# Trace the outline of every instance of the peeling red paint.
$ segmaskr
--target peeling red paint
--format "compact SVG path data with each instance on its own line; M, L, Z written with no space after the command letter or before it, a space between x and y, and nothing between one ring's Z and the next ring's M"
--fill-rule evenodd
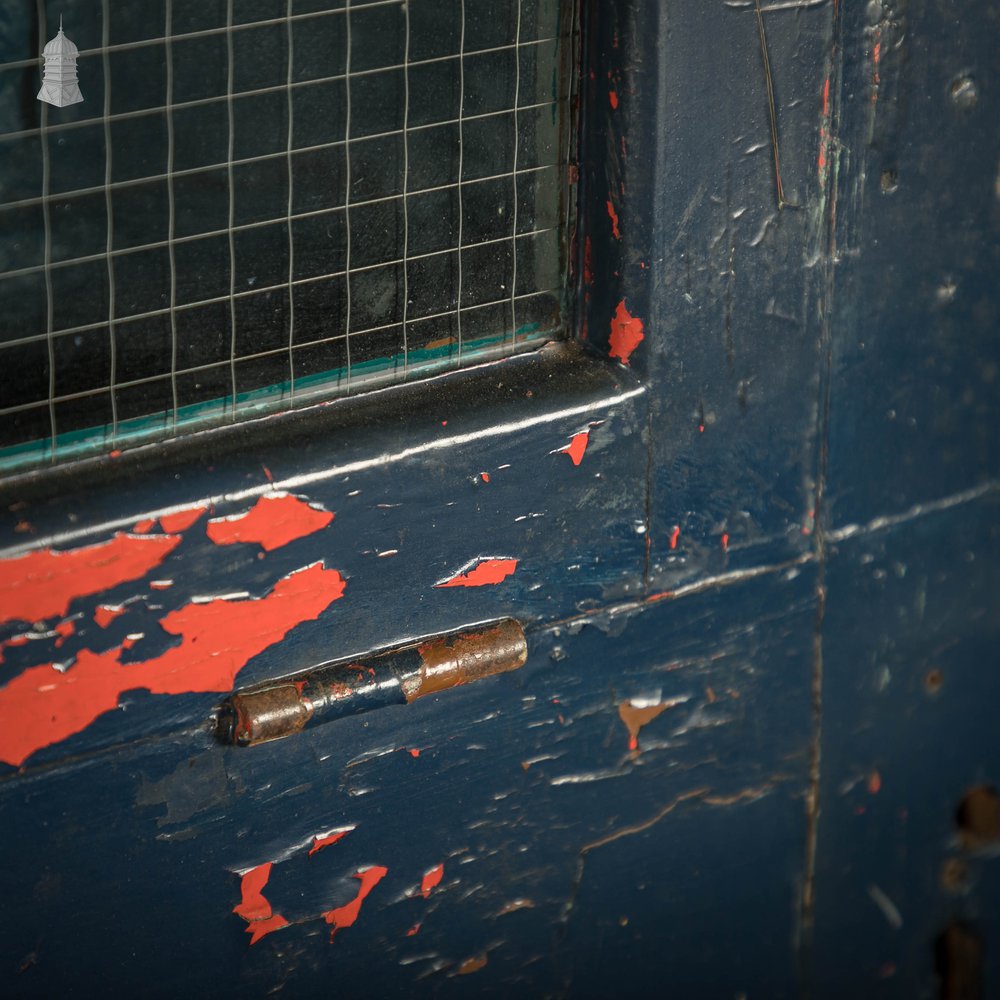
M820 128L820 142L817 162L821 184L824 180L827 164L827 155L829 120L830 77L827 77L824 83L822 101L822 116Z
M609 99L612 110L617 110L619 104L619 100L617 92L612 88L609 92Z
M680 534L680 526L675 525L672 530L669 542L670 548L672 550L676 550Z
M209 509L207 505L196 505L170 514L162 515L159 520L161 528L168 533L182 532L195 523Z
M336 843L352 831L354 827L344 829L340 829L323 834L314 835L313 839L313 843L308 853L309 857L326 847Z
M444 864L441 863L429 870L423 875L420 892L424 898L428 898L432 890L441 882L444 872Z
M466 572L462 572L444 582L436 584L436 588L455 587L460 586L469 587L498 584L514 573L519 560L506 558L488 558L480 561L471 569Z
M334 513L319 510L291 495L282 493L262 496L248 512L234 517L214 519L208 522L207 534L216 545L227 545L239 542L260 544L266 551L271 551L326 527L334 518Z
M342 596L346 584L340 573L317 563L282 578L264 599L219 600L187 605L165 615L160 624L166 632L182 637L179 644L156 658L138 663L121 664L119 648L98 654L86 649L78 654L75 665L62 674L47 664L25 670L0 689L0 760L17 766L39 749L78 733L102 714L117 707L121 693L141 688L156 694L229 691L238 672L252 658L281 639L300 623L317 618L331 603Z
M408 752L412 758L419 758L421 752L419 748L412 748L408 750Z
M572 438L570 444L563 448L558 450L559 453L563 453L568 455L575 466L579 466L583 458L589 442L590 428L577 433Z
M486 472L481 472L480 477L483 482L487 484L490 482L490 474Z
M611 323L610 349L609 356L619 358L623 363L628 364L631 355L640 342L644 339L644 333L642 321L629 313L624 298L619 303Z
M96 609L94 615L94 621L102 628L107 628L113 620L125 612L126 609L124 605L99 605Z
M879 772L876 770L869 775L867 782L867 789L870 794L874 795L880 792L882 785L882 781Z
M241 902L231 911L248 922L246 932L251 934L250 946L256 944L258 940L270 933L288 925L288 921L279 914L274 914L270 903L263 895L262 891L268 882L272 866L270 861L244 873L241 880Z
M147 534L155 527L156 523L155 519L147 519L137 522L132 531L137 534Z
M0 559L0 623L13 620L35 622L66 614L74 599L102 592L120 584L138 579L163 562L182 539L178 535L141 536L119 533L107 542L65 551L56 551L49 548L10 559Z
M619 218L612 202L609 198L606 203L607 211L610 220L611 218L613 235L616 240L620 240L621 236L619 225Z
M723 533L721 537L721 546L724 551L728 551L729 543L729 537L730 537L728 533Z
M417 922L406 931L406 936L410 937L416 935L419 931L422 925L421 922Z
M344 906L326 911L323 915L327 923L332 925L331 936L331 942L338 930L353 925L357 919L362 903L378 883L388 872L387 868L380 866L372 866L355 872L354 877L361 881L361 885L355 898Z

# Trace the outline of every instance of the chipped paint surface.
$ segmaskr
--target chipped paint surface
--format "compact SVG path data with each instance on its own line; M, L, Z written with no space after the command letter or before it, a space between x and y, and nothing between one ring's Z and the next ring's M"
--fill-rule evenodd
M518 559L508 558L484 558L476 561L472 568L460 570L458 574L434 585L438 588L455 587L474 587L498 584L514 573L518 563Z
M445 864L441 863L425 872L422 878L420 891L423 898L428 898L432 890L439 885L443 877Z
M103 628L107 628L113 620L125 613L126 609L124 605L99 605L94 612L94 620L99 627Z
M241 902L231 911L249 923L245 931L251 935L250 946L254 945L263 937L272 932L288 925L288 921L282 916L273 912L271 904L263 895L263 890L269 879L273 863L267 862L244 873L241 879Z
M349 833L353 831L354 827L341 828L314 836L312 845L307 855L312 856L324 848L333 845L342 839Z
M634 752L638 750L638 737L642 728L651 722L668 709L687 699L675 699L661 700L658 695L655 700L638 698L622 701L618 706L618 713L629 734L629 750Z
M227 545L239 542L260 544L265 551L271 551L322 529L334 519L334 513L317 509L287 492L262 496L252 508L244 514L210 520L206 529L209 538L217 545Z
M34 622L66 614L73 600L106 591L118 585L138 579L163 562L182 540L176 535L138 536L121 532L108 541L89 546L63 551L46 549L9 559L0 560L0 623L18 620Z
M612 200L608 199L606 203L607 212L612 224L613 237L617 240L621 240L621 234L619 226L619 218Z
M611 357L619 359L623 363L627 365L634 350L644 338L644 330L642 321L629 313L624 298L618 303L611 325L610 348L609 353Z
M573 435L569 444L556 450L552 453L563 454L567 454L575 467L581 464L589 442L590 432L590 427Z
M190 527L205 513L210 509L207 505L198 505L182 509L169 514L161 515L159 519L160 525L164 532L171 533L185 531Z
M82 731L100 715L117 707L122 693L139 688L158 695L230 690L235 677L249 660L282 639L301 622L315 619L344 593L345 582L341 574L318 563L280 579L266 597L239 601L215 600L198 604L192 603L166 614L159 623L165 631L180 638L180 643L158 657L138 663L122 663L120 649L99 653L84 649L66 672L58 672L49 664L26 669L0 690L0 759L18 766L34 752Z
M331 942L339 929L352 926L356 921L359 915L361 907L365 899L388 872L387 868L380 866L372 866L357 871L353 877L359 879L361 883L355 898L343 906L324 912L323 916L326 922L331 925Z

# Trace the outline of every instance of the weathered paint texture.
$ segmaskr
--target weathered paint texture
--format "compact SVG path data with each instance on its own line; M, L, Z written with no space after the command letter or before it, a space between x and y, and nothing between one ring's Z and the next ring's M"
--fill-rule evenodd
M345 905L325 912L323 916L326 922L331 925L331 942L339 929L352 926L356 921L359 915L361 907L365 899L388 872L387 868L380 866L373 866L357 871L353 877L359 879L361 883L355 898Z
M441 863L425 872L422 878L420 892L423 897L427 898L435 887L440 884L444 874L444 864Z
M263 895L263 890L269 880L272 866L270 861L245 872L241 879L241 902L231 911L248 922L246 930L251 936L250 945L256 944L263 936L288 925L288 921L282 916L273 912L271 904Z
M208 505L197 505L181 509L169 514L161 515L159 521L162 530L168 533L183 532L193 525L199 518L209 510Z
M138 579L163 562L182 540L178 535L138 536L119 532L109 541L62 552L48 548L13 558L0 560L0 623L19 620L31 623L66 614L75 599L104 592L120 584Z
M258 544L266 551L271 551L322 529L334 519L333 513L316 509L305 502L289 494L278 493L262 496L247 513L229 517L210 520L206 530L209 538L217 545L227 545L240 542Z
M610 348L609 353L612 358L616 358L627 365L631 356L635 349L644 338L644 330L642 321L630 314L623 298L618 304L611 322Z
M589 442L590 432L590 427L575 434L568 445L556 450L556 453L567 454L575 467L581 464Z
M347 827L314 836L312 845L309 850L308 855L312 856L324 848L333 845L342 839L355 828L353 827Z
M508 558L487 558L480 560L470 569L460 571L454 576L435 585L439 588L454 587L475 587L498 584L514 573L518 563L518 559Z
M159 625L168 633L180 637L180 643L158 657L138 663L122 663L119 648L100 653L84 649L70 668L63 673L47 664L25 670L0 690L0 759L17 766L39 749L78 733L103 713L116 708L123 692L141 688L157 695L231 690L236 674L253 657L285 637L296 625L316 618L344 593L345 582L340 573L317 563L280 579L265 598L241 600L218 599L187 605L165 615Z

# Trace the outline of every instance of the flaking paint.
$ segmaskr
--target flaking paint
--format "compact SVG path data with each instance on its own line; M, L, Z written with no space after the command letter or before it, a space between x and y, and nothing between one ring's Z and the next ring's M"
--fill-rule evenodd
M101 593L121 584L138 579L163 562L182 540L179 535L140 536L120 532L108 541L61 552L48 548L13 558L0 560L0 624L17 620L35 622L66 614L75 599Z
M157 695L231 690L236 675L249 660L286 636L297 624L314 619L343 594L346 583L340 573L317 563L281 578L265 598L241 600L217 600L182 607L165 615L159 623L166 632L180 637L180 643L158 657L139 663L122 664L120 648L101 653L83 649L67 672L56 671L50 663L27 669L0 690L0 760L18 766L34 752L82 731L103 713L116 708L123 692L142 688Z
M353 877L359 879L361 883L355 898L343 906L324 912L323 916L326 922L331 925L331 943L338 930L351 926L355 923L359 915L362 904L381 879L388 873L388 869L381 866L372 866L357 871Z
M334 519L333 513L316 509L298 498L286 493L263 495L250 510L240 515L210 520L206 529L209 538L217 545L227 545L239 542L259 544L266 551L271 551L322 529Z

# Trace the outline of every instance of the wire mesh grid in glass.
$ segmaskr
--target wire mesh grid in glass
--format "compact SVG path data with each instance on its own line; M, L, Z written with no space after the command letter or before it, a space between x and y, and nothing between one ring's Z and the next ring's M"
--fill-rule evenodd
M38 0L0 13L0 471L66 458L302 404L529 348L561 333L565 310L574 4L568 0L153 0L137 5L118 0ZM59 30L75 45L80 101L60 107L39 99L45 45Z

